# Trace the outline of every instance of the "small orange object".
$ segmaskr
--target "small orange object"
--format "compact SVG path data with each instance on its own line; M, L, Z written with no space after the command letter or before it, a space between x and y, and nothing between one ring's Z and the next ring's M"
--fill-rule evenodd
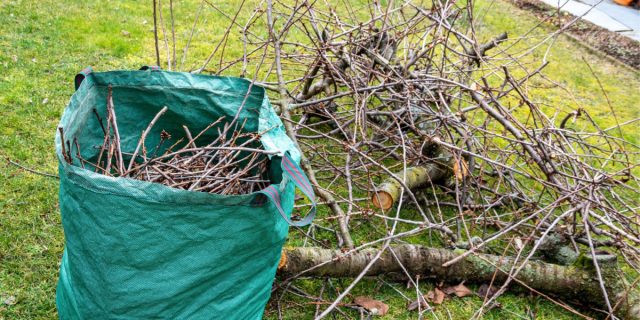
M466 177L469 175L469 171L468 166L465 160L454 156L455 160L453 167L453 173L457 180L461 181Z
M283 249L280 260L279 261L277 269L279 270L285 266L286 266L287 260L286 250Z
M616 3L623 6L630 6L633 1L634 0L612 0Z

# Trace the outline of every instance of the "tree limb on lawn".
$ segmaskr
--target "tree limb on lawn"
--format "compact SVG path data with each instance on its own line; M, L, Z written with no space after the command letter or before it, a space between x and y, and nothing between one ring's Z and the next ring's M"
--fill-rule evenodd
M462 281L480 283L497 282L506 281L509 270L514 266L514 258L485 254L471 255L448 267L442 267L444 263L453 259L459 254L455 251L412 245L397 245L389 247L369 269L365 275L370 276L403 273L402 266L411 274L416 274L448 281ZM571 301L578 301L588 306L604 308L606 304L593 265L593 259L589 256L583 256L570 266L564 266L536 261L528 261L516 278L516 282L528 288ZM346 256L341 250L324 249L313 247L285 248L278 272L281 275L288 275L322 277L354 277L359 275L379 250L371 247ZM616 315L625 319L640 320L640 294L637 288L630 286L623 277L618 265L616 256L602 252L596 256Z

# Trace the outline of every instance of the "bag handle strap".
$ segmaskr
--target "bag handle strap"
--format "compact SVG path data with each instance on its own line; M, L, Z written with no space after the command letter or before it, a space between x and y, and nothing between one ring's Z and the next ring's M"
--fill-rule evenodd
M82 70L77 74L76 75L74 79L75 90L77 90L80 86L81 84L88 75L93 72L93 70L91 66L88 66Z
M316 213L316 206L315 195L310 182L298 164L293 160L287 151L282 159L281 164L283 175L292 181L296 187L302 191L307 198L309 198L312 204L312 208L302 220L294 221L289 218L282 207L281 202L281 195L277 185L271 185L260 192L272 200L281 216L286 220L289 225L299 227L309 225L315 217Z
M149 66L145 65L139 68L140 71L144 71L148 70L153 71L161 71L161 67L157 66Z
M74 79L75 90L77 90L86 77L93 72L92 66L88 66L82 70L78 73L76 75ZM147 65L143 66L138 70L147 71L145 70L156 71L161 71L161 68L158 66L145 66Z

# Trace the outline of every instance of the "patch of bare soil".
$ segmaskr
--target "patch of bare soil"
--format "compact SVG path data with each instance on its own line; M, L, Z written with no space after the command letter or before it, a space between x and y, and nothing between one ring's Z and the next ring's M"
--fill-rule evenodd
M575 38L580 42L617 60L637 70L640 70L640 42L634 40L614 32L608 30L583 20L579 20L565 31L566 34ZM541 19L545 20L547 24L562 27L574 19L574 16L563 12L559 14L557 9L550 6L537 0L509 0L518 7L529 11L533 13Z

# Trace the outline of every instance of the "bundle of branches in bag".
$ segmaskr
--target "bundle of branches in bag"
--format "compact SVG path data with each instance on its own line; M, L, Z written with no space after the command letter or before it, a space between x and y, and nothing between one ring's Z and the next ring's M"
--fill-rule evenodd
M261 147L260 134L243 132L245 124L234 121L226 122L224 115L193 136L188 127L183 125L184 137L169 145L171 134L165 130L161 130L159 143L153 147L144 144L156 122L169 110L166 106L159 111L142 132L134 150L122 150L121 139L112 94L112 89L109 85L106 106L106 117L101 117L96 109L93 110L104 134L104 139L95 162L88 161L81 156L81 149L77 139L65 140L63 127L59 128L63 142L63 153L66 161L71 164L74 156L83 168L92 168L95 172L114 177L125 177L157 183L180 189L227 195L235 195L251 193L262 189L269 185L267 173L268 152ZM215 138L209 141L204 141L205 132L215 130Z

